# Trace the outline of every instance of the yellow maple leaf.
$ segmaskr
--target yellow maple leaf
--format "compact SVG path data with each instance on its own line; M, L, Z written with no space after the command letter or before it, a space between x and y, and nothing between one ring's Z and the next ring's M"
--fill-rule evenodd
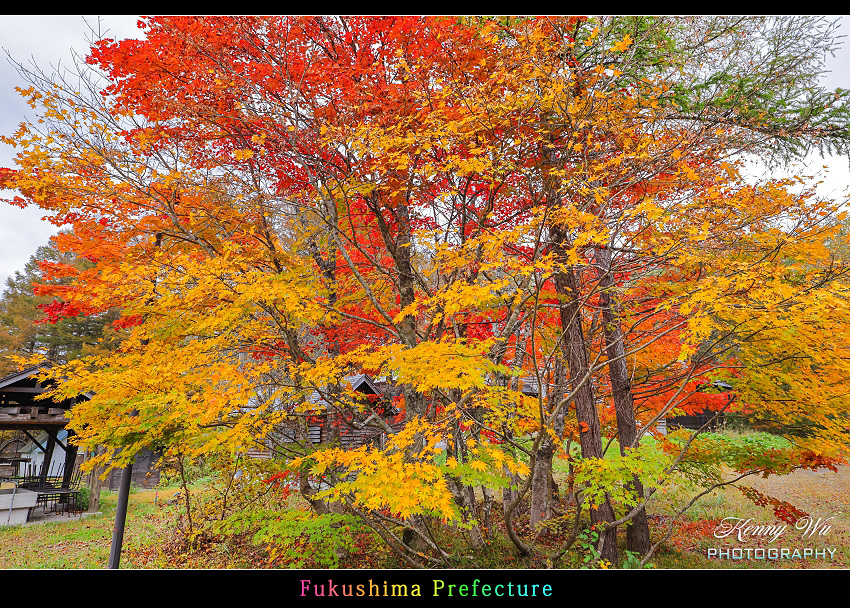
M627 34L622 41L615 44L611 47L611 50L622 52L626 50L632 43L633 39Z

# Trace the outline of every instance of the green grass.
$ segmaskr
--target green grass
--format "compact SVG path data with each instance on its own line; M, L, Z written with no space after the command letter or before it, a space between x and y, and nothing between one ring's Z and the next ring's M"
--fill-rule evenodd
M43 569L97 569L107 567L113 529L117 492L103 492L101 496L101 515L92 515L82 518L74 517L54 522L22 526L0 527L0 561L4 568ZM161 520L153 517L162 507L154 504L155 490L135 492L129 499L121 563L122 568L134 568L132 551L152 543ZM159 500L167 499L172 492L159 491L158 496Z

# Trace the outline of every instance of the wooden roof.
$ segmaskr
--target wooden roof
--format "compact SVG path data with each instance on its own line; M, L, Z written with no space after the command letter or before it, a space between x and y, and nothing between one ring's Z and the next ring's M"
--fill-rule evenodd
M366 374L344 376L344 382L343 387L369 395L376 395L380 398L389 400L390 395L387 394L386 387L380 387ZM328 403L317 390L313 390L307 398L307 402L322 408L326 407ZM389 402L389 406L394 413L393 415L398 414L399 410Z
M13 429L22 430L53 427L63 428L69 421L68 410L84 396L59 402L35 399L46 391L37 377L37 373L51 366L47 362L8 375L0 379L0 429Z

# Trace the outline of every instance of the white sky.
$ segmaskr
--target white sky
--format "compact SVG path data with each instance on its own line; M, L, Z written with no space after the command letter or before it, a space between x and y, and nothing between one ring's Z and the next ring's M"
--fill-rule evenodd
M92 36L86 22L97 29L98 16L45 16L8 15L0 17L0 46L2 50L0 57L0 134L11 135L25 117L33 117L34 113L15 90L15 86L27 86L7 59L7 52L17 62L27 65L32 58L37 65L47 69L58 64L71 65L71 48L85 57ZM0 202L0 292L5 286L6 278L23 267L38 247L47 243L50 236L57 232L56 227L41 219L44 211L31 206L25 209ZM125 38L142 37L136 25L139 16L101 16L100 26L106 37ZM0 142L0 167L14 168L15 149ZM5 197L15 193L0 190Z
M99 21L96 17L67 16L0 16L0 46L4 50L0 59L0 133L10 135L26 115L32 117L32 112L13 87L26 85L6 59L6 50L17 62L26 63L32 58L40 67L47 68L61 61L63 65L71 65L71 47L85 57L92 36L85 21L96 28ZM56 227L41 219L43 213L37 208L22 209L6 204L0 204L0 292L5 286L6 278L17 270L22 270L29 257L56 232ZM826 182L818 189L819 195L842 198L850 187L850 170L847 158L817 158L809 160L809 173L815 173L823 165L829 165L829 172L823 176ZM842 34L848 36L843 47L834 58L828 58L828 67L833 72L824 79L829 88L850 88L850 16L842 18ZM136 27L137 15L101 16L100 27L107 37L123 38L140 37L141 33ZM0 167L14 167L14 148L0 143Z

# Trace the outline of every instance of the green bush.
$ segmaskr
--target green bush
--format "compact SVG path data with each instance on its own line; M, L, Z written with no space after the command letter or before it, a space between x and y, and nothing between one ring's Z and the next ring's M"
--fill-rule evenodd
M80 489L77 498L77 507L84 511L88 509L89 505L90 497L91 493L90 489L87 485L83 485Z
M322 567L331 568L339 567L340 558L354 549L357 535L369 530L353 515L335 514L317 515L308 511L276 511L261 509L250 511L243 511L233 515L216 526L216 532L228 536L249 536L253 544L266 547L271 559L281 558L288 568Z

